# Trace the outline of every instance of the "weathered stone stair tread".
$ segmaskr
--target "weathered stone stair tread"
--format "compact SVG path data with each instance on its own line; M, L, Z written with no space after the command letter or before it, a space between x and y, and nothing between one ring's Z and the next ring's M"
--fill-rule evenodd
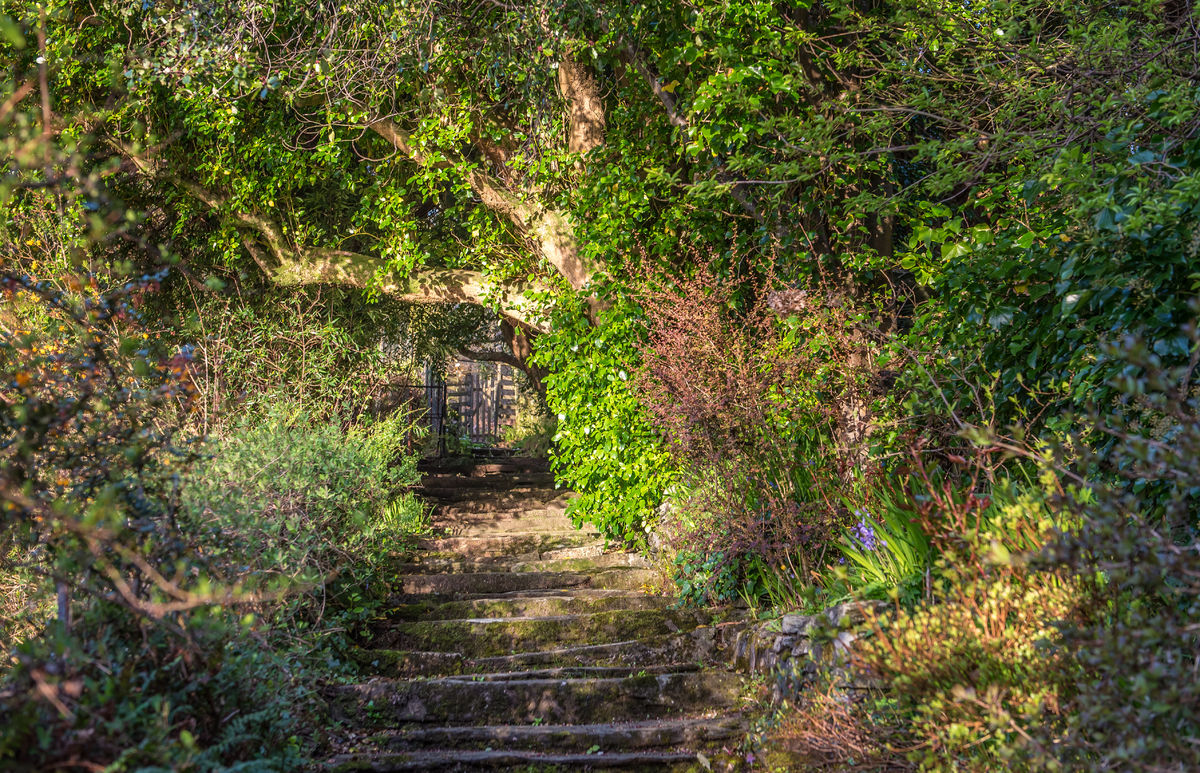
M638 676L694 672L703 668L698 664L685 664L656 665L642 668L630 666L565 666L540 669L486 673L444 677L449 681L494 681L498 682L540 679L585 679L608 678L626 678Z
M463 457L422 459L418 464L418 470L427 475L449 473L491 475L527 471L544 472L550 469L548 460L544 458L514 455L500 458L467 458Z
M459 601L414 603L401 605L390 611L389 618L399 620L443 620L483 618L567 615L616 610L659 609L663 604L662 599L633 591L584 588L572 592L521 592L521 595L480 598Z
M699 613L661 609L623 610L552 616L488 618L412 621L382 626L371 639L383 647L396 649L456 651L468 657L483 657L560 648L565 645L603 644L663 634L678 633L702 626L712 620Z
M693 663L709 659L717 645L717 629L701 628L683 634L667 635L602 644L591 644L550 650L480 658L467 658L458 653L410 651L381 649L359 650L354 656L361 666L375 673L394 676L444 675L479 673L539 666L639 666L656 663Z
M485 514L473 513L452 519L438 519L438 527L448 537L490 536L507 534L516 531L540 534L552 538L570 537L580 532L565 519L545 517L536 518L524 517L516 517L509 514Z
M501 478L491 475L465 475L453 473L434 473L423 477L418 489L427 491L434 490L461 490L466 489L492 491L509 491L522 488L539 487L553 490L554 476L548 472L516 471Z
M435 500L435 509L442 508L450 509L456 507L480 508L500 506L507 506L513 509L521 508L562 510L566 507L568 496L563 492L536 486L525 486L501 489L484 489L474 485L453 486L448 485L433 487L419 487L413 490L418 494Z
M733 737L745 729L746 721L737 714L713 718L708 717L574 725L506 725L417 728L402 732L383 733L370 738L372 745L383 752L425 747L464 749L502 746L511 749L536 749L557 751L585 751L593 747L608 750L616 748L637 749L678 747L684 745L704 745Z
M351 654L362 672L378 676L355 685L329 685L324 691L336 716L353 724L345 754L329 762L339 771L570 771L600 769L628 771L701 771L710 767L697 751L718 751L747 728L740 711L741 678L711 666L717 649L726 645L741 623L717 623L713 614L671 608L669 600L643 592L656 576L639 556L609 551L596 531L577 529L565 513L569 496L550 487L546 473L500 463L434 471L420 491L434 500L433 522L443 536L421 540L416 557L397 555L395 609L371 625L362 647Z
M481 572L458 574L435 573L403 576L398 578L399 592L406 594L424 593L469 595L482 593L589 586L597 588L636 589L651 581L655 576L650 570L631 568L614 568L590 573L570 572Z
M645 568L648 564L641 556L620 552L615 552L586 557L566 557L543 559L533 556L526 559L520 556L477 559L452 558L433 556L412 562L396 564L392 570L401 573L426 573L434 571L462 574L478 572L580 572L619 567Z
M474 681L463 678L412 680L376 679L369 682L332 688L333 703L342 710L377 720L402 723L487 724L531 724L538 721L553 724L596 723L635 719L665 718L735 705L741 679L724 672L688 672L585 679L514 678L503 681Z
M627 771L672 770L686 770L698 760L694 752L632 752L601 754L551 754L529 751L502 750L498 751L434 751L399 753L359 757L352 756L335 760L333 766L336 773L350 773L354 771L369 771L373 773L400 773L410 771L455 770L495 770L578 771L602 769L617 769Z
M573 547L521 550L511 549L504 552L484 550L472 550L468 548L468 552L452 550L425 550L419 555L411 558L407 563L423 567L437 565L442 571L459 571L454 565L508 568L515 564L542 561L577 559L594 559L602 557L613 551L605 551L604 546L592 540L589 544L583 544ZM633 561L626 560L624 563L633 564ZM397 554L398 558L404 556ZM549 541L554 541L552 536Z
M581 533L570 520L560 512L546 511L526 511L518 513L505 510L473 510L469 512L457 512L449 514L435 513L433 517L437 528L450 537L489 536L502 536L516 532L536 534L551 538L567 538ZM597 534L591 533L592 538L598 538Z
M598 535L578 530L560 535L550 535L534 532L529 533L511 532L494 535L444 537L417 540L417 547L422 550L466 556L502 555L535 553L542 555L556 551L582 548L602 551L602 545L597 545Z

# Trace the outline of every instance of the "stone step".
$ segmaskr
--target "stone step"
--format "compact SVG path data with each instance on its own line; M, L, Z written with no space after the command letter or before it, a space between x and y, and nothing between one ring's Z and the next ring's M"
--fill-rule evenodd
M460 497L448 495L443 499L425 499L432 510L449 515L476 512L504 512L545 511L564 514L570 502L567 498L546 493L535 496L531 494L521 495L510 494L491 495L484 497Z
M468 503L450 504L432 504L431 509L431 518L438 523L450 524L462 521L493 520L509 518L529 521L536 520L559 519L564 523L573 523L566 515L566 504L558 502L522 502L516 503L494 502L473 502ZM512 532L520 532L520 528L514 528Z
M594 528L585 527L581 530L565 514L565 508L528 506L514 508L502 507L456 507L435 508L431 511L430 522L434 527L451 530L450 536L461 536L467 528L492 524L504 526L503 530L490 532L487 536L532 532L540 534L547 532L547 524L559 525L564 533L583 533L591 535L599 535ZM534 529L522 528L527 524L538 524Z
M480 618L453 621L426 621L385 624L373 631L371 641L384 648L437 652L457 652L468 658L485 658L521 652L538 652L572 646L595 645L668 634L677 634L712 623L712 618L701 613L659 609L643 610L618 610L577 615L546 617Z
M603 541L591 533L573 529L573 532L559 536L533 532L525 533L510 532L489 535L428 538L418 540L416 545L418 549L435 553L474 557L535 554L546 558L561 557L561 551L576 550L603 550Z
M460 491L468 490L480 492L509 491L517 489L545 489L554 490L554 476L548 472L536 472L524 471L506 475L472 474L468 475L453 473L432 473L424 475L417 487L417 491L441 491L445 490Z
M469 507L477 509L495 509L499 507L513 509L528 508L537 509L542 508L565 509L569 497L561 491L548 487L526 486L499 490L482 490L470 487L454 488L449 487L415 488L415 493L432 501L435 506L446 506Z
M640 555L622 552L597 554L593 557L565 557L542 560L536 557L504 556L476 559L465 559L432 555L420 556L416 561L394 564L393 570L402 574L423 574L431 572L465 574L480 572L584 572L621 567L628 568L648 568L648 562Z
M370 738L371 746L380 751L401 751L433 747L447 749L473 749L540 750L550 752L585 752L596 747L607 753L624 750L679 747L685 745L695 748L703 747L735 737L745 730L746 722L741 715L734 714L715 718L691 718L577 725L506 725L421 728L383 733Z
M547 472L551 469L548 460L543 458L513 456L505 458L484 460L461 457L456 458L424 459L417 463L418 470L425 474L454 474L474 476L494 476L528 472Z
M639 589L654 579L656 575L652 570L631 568L615 568L590 573L568 572L479 572L460 574L431 573L406 575L397 578L397 592L404 594L431 594L454 595L459 597L524 590L583 587L632 590Z
M719 649L730 646L742 626L734 624L694 629L688 632L601 644L590 644L483 658L468 658L457 652L435 652L385 649L360 649L352 652L352 656L362 672L394 677L465 675L546 667L590 666L613 667L640 667L662 664L695 664L713 662Z
M668 599L631 591L582 588L576 590L548 592L537 595L524 595L506 598L485 598L443 602L422 601L398 606L387 614L391 620L446 620L480 618L547 616L589 613L614 610L656 609L665 607L670 603Z
M406 650L456 652L466 657L478 658L555 649L575 645L611 643L687 631L713 622L711 615L693 611L663 609L613 610L612 611L545 617L491 618L402 622L378 625L372 632L371 641L381 648Z
M503 680L475 681L468 676L418 680L377 679L361 684L333 686L328 691L334 715L381 728L413 723L472 725L515 724L583 724L663 718L732 707L738 702L741 680L735 675L719 671L688 672L638 675L615 678L548 679L516 677Z
M437 751L365 755L344 755L329 762L329 769L334 773L407 773L411 771L515 771L544 773L571 772L586 770L619 770L631 773L657 771L703 771L709 769L700 765L694 752L639 752L552 754L533 751L500 750L496 751Z
M740 769L728 751L747 726L741 715L742 678L711 666L744 628L743 613L682 610L643 590L658 577L639 555L607 551L594 529L579 530L565 514L570 493L551 488L552 478L542 470L507 468L499 462L453 470L428 467L421 492L433 502L432 525L442 536L420 540L418 554L396 554L394 610L370 626L361 648L351 653L363 673L378 676L358 684L330 684L323 688L336 727L349 726L333 747L348 752L329 762L337 771L563 771L596 770L697 772L714 769Z
M490 681L497 682L533 679L581 679L624 678L638 676L701 671L705 666L698 664L672 664L641 667L621 666L565 666L517 671L504 671L474 674L469 677L471 681Z
M505 534L514 531L538 534L547 538L556 539L568 538L582 533L567 521L544 519L500 519L476 516L469 519L446 521L432 520L431 525L438 533L448 537L487 537ZM599 535L589 532L582 532L595 540Z
M607 554L601 543L543 552L511 553L501 553L486 555L466 555L447 551L423 551L419 553L395 553L392 557L402 560L392 565L396 572L425 573L432 571L455 572L486 571L513 571L514 565L526 566L534 562L563 560L600 559ZM626 561L623 566L641 562Z

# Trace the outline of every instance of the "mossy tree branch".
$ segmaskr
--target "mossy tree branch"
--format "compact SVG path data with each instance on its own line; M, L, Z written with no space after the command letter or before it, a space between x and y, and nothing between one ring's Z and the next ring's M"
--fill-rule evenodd
M493 308L502 318L533 332L545 331L545 323L540 317L538 304L528 295L549 292L549 286L535 281L497 280L482 272L463 269L419 266L402 275L391 267L388 260L378 256L336 249L298 245L287 238L278 223L258 213L230 206L227 197L171 173L162 174L150 156L122 147L121 151L139 172L171 182L197 200L253 232L253 237L243 238L243 245L270 280L280 285L339 284L366 289L373 288L398 300L421 303L471 303Z

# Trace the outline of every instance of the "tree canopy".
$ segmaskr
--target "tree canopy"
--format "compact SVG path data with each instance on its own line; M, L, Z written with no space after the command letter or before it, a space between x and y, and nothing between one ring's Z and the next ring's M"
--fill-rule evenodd
M595 470L602 479L648 464L650 430L619 374L635 372L644 331L635 295L647 280L669 283L703 269L739 287L728 303L743 308L771 289L811 289L810 309L840 309L856 331L852 352L822 351L868 381L901 377L892 401L917 400L918 410L970 412L959 377L995 392L996 416L972 415L966 423L1039 424L1100 389L1108 375L1093 342L1154 320L1165 336L1180 322L1189 273L1177 259L1149 259L1145 251L1190 239L1196 72L1190 10L1183 4L1006 2L983 7L926 0L802 3L720 0L670 4L625 3L350 2L49 5L45 46L33 45L39 17L32 6L12 4L5 52L17 75L7 86L12 105L23 99L43 57L50 73L52 130L86 144L81 170L104 177L103 194L140 207L169 254L196 277L212 269L257 276L281 286L340 284L404 302L479 305L501 318L514 357L536 381L547 381L561 422L561 450L578 467L608 437L614 465ZM932 372L901 364L916 354L937 359L935 386L913 387ZM605 339L624 348L614 363L590 344ZM851 403L845 378L825 398Z

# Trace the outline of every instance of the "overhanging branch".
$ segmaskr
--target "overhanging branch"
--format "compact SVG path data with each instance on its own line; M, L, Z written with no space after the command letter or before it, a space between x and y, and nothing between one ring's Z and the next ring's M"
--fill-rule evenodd
M525 366L520 359L513 355L504 352L480 350L474 350L464 347L460 347L458 351L460 355L470 360L481 362L490 362L508 365L523 371Z
M366 254L323 248L307 248L290 243L277 223L257 213L229 207L226 197L172 174L161 175L149 157L121 146L122 152L137 170L147 175L165 178L208 206L254 231L265 245L270 257L265 254L255 239L242 239L247 251L273 282L283 285L335 283L366 289L373 288L399 300L422 303L470 303L494 308L500 316L531 330L542 331L546 329L537 304L527 296L531 293L546 293L550 287L534 281L496 280L478 271L419 266L402 276L393 270L386 259Z
M564 214L552 209L533 203L507 189L494 177L475 165L468 165L462 159L434 160L421 151L410 135L389 119L381 119L369 123L369 128L417 164L431 168L441 168L460 165L466 166L466 178L468 185L486 207L509 221L520 234L533 242L539 254L565 278L573 289L580 290L599 273L599 269L586 261L580 254L572 225Z
M270 273L272 280L283 285L296 285L334 283L363 288L375 288L386 295L403 301L423 303L468 303L494 307L501 316L533 330L546 330L535 303L529 300L525 293L548 290L546 286L526 281L497 281L478 271L429 267L418 267L404 275L390 272L386 259L347 251L313 249L305 252L302 257L282 263Z

